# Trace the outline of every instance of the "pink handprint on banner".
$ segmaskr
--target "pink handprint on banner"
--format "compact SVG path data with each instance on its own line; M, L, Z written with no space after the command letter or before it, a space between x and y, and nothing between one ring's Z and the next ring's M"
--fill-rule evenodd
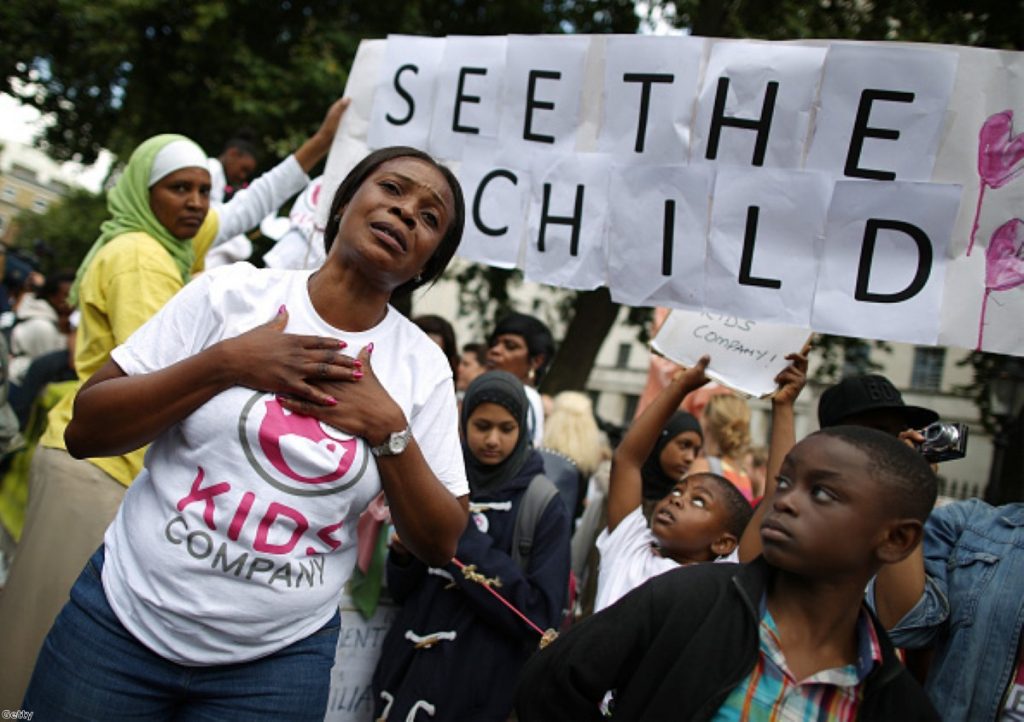
M986 252L986 260L985 293L983 299L979 329L977 350L982 350L982 338L989 295L994 291L1005 291L1024 284L1024 220L1015 218L1003 224L993 233Z
M1013 110L1007 110L989 117L979 130L978 172L980 179L979 198L967 252L968 257L973 247L979 222L985 187L1000 188L1024 172L1024 133L1013 136Z

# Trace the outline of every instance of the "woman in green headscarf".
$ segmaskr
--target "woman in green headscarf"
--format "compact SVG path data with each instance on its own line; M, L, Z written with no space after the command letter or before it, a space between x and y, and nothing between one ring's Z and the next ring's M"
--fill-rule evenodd
M247 230L310 182L307 173L327 154L348 100L333 103L318 130L298 150L227 204L210 211L210 182L206 153L185 136L166 134L154 136L137 147L108 198L109 219L102 224L100 234L78 269L70 300L81 312L75 348L75 368L82 384L107 362L110 354L184 286L192 274L202 270L202 258L212 246ZM43 640L89 555L99 546L127 488L142 467L144 448L121 456L78 460L67 454L63 433L71 418L75 394L70 392L51 412L30 470L28 507L16 557L0 600L0 634L7 644L4 673L0 677L0 708L18 709Z

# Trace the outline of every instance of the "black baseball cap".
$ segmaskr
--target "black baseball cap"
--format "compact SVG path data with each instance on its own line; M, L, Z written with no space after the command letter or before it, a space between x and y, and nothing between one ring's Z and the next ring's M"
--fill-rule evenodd
M839 425L851 416L870 411L891 411L901 414L906 421L906 428L921 429L938 420L938 414L930 409L905 404L901 394L887 378L874 374L848 377L826 390L820 398L818 408L819 427L824 428Z

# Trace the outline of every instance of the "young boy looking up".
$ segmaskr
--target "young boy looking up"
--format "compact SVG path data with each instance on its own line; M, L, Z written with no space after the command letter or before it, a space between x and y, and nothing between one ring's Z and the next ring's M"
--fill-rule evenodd
M606 528L597 539L601 560L594 611L601 610L652 577L682 565L728 558L735 549L752 512L743 495L726 479L708 472L685 477L687 469L700 449L700 436L694 432L683 432L665 446L678 460L672 468L678 472L675 483L654 507L649 528L642 510L643 465L651 453L663 428L688 393L707 382L705 374L709 359L704 356L693 368L679 373L634 422L615 452L610 473Z
M885 632L863 603L865 585L881 566L904 558L920 543L923 523L937 495L935 476L919 454L896 439L870 428L837 427L816 433L795 446L785 458L761 528L764 556L747 565L696 565L658 576L603 612L584 621L534 656L522 675L517 695L518 719L598 719L598 704L608 690L616 690L612 718L712 720L763 719L939 719L923 692L896 657Z

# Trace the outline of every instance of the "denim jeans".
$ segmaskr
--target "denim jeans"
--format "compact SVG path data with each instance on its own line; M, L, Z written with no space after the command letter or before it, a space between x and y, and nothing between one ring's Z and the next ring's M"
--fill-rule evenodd
M338 614L317 632L269 656L243 663L189 668L164 659L136 640L121 624L107 602L101 582L104 551L102 546L91 558L72 589L70 601L60 613L44 643L22 706L38 722L49 720L276 720L322 720L325 713L340 622Z

